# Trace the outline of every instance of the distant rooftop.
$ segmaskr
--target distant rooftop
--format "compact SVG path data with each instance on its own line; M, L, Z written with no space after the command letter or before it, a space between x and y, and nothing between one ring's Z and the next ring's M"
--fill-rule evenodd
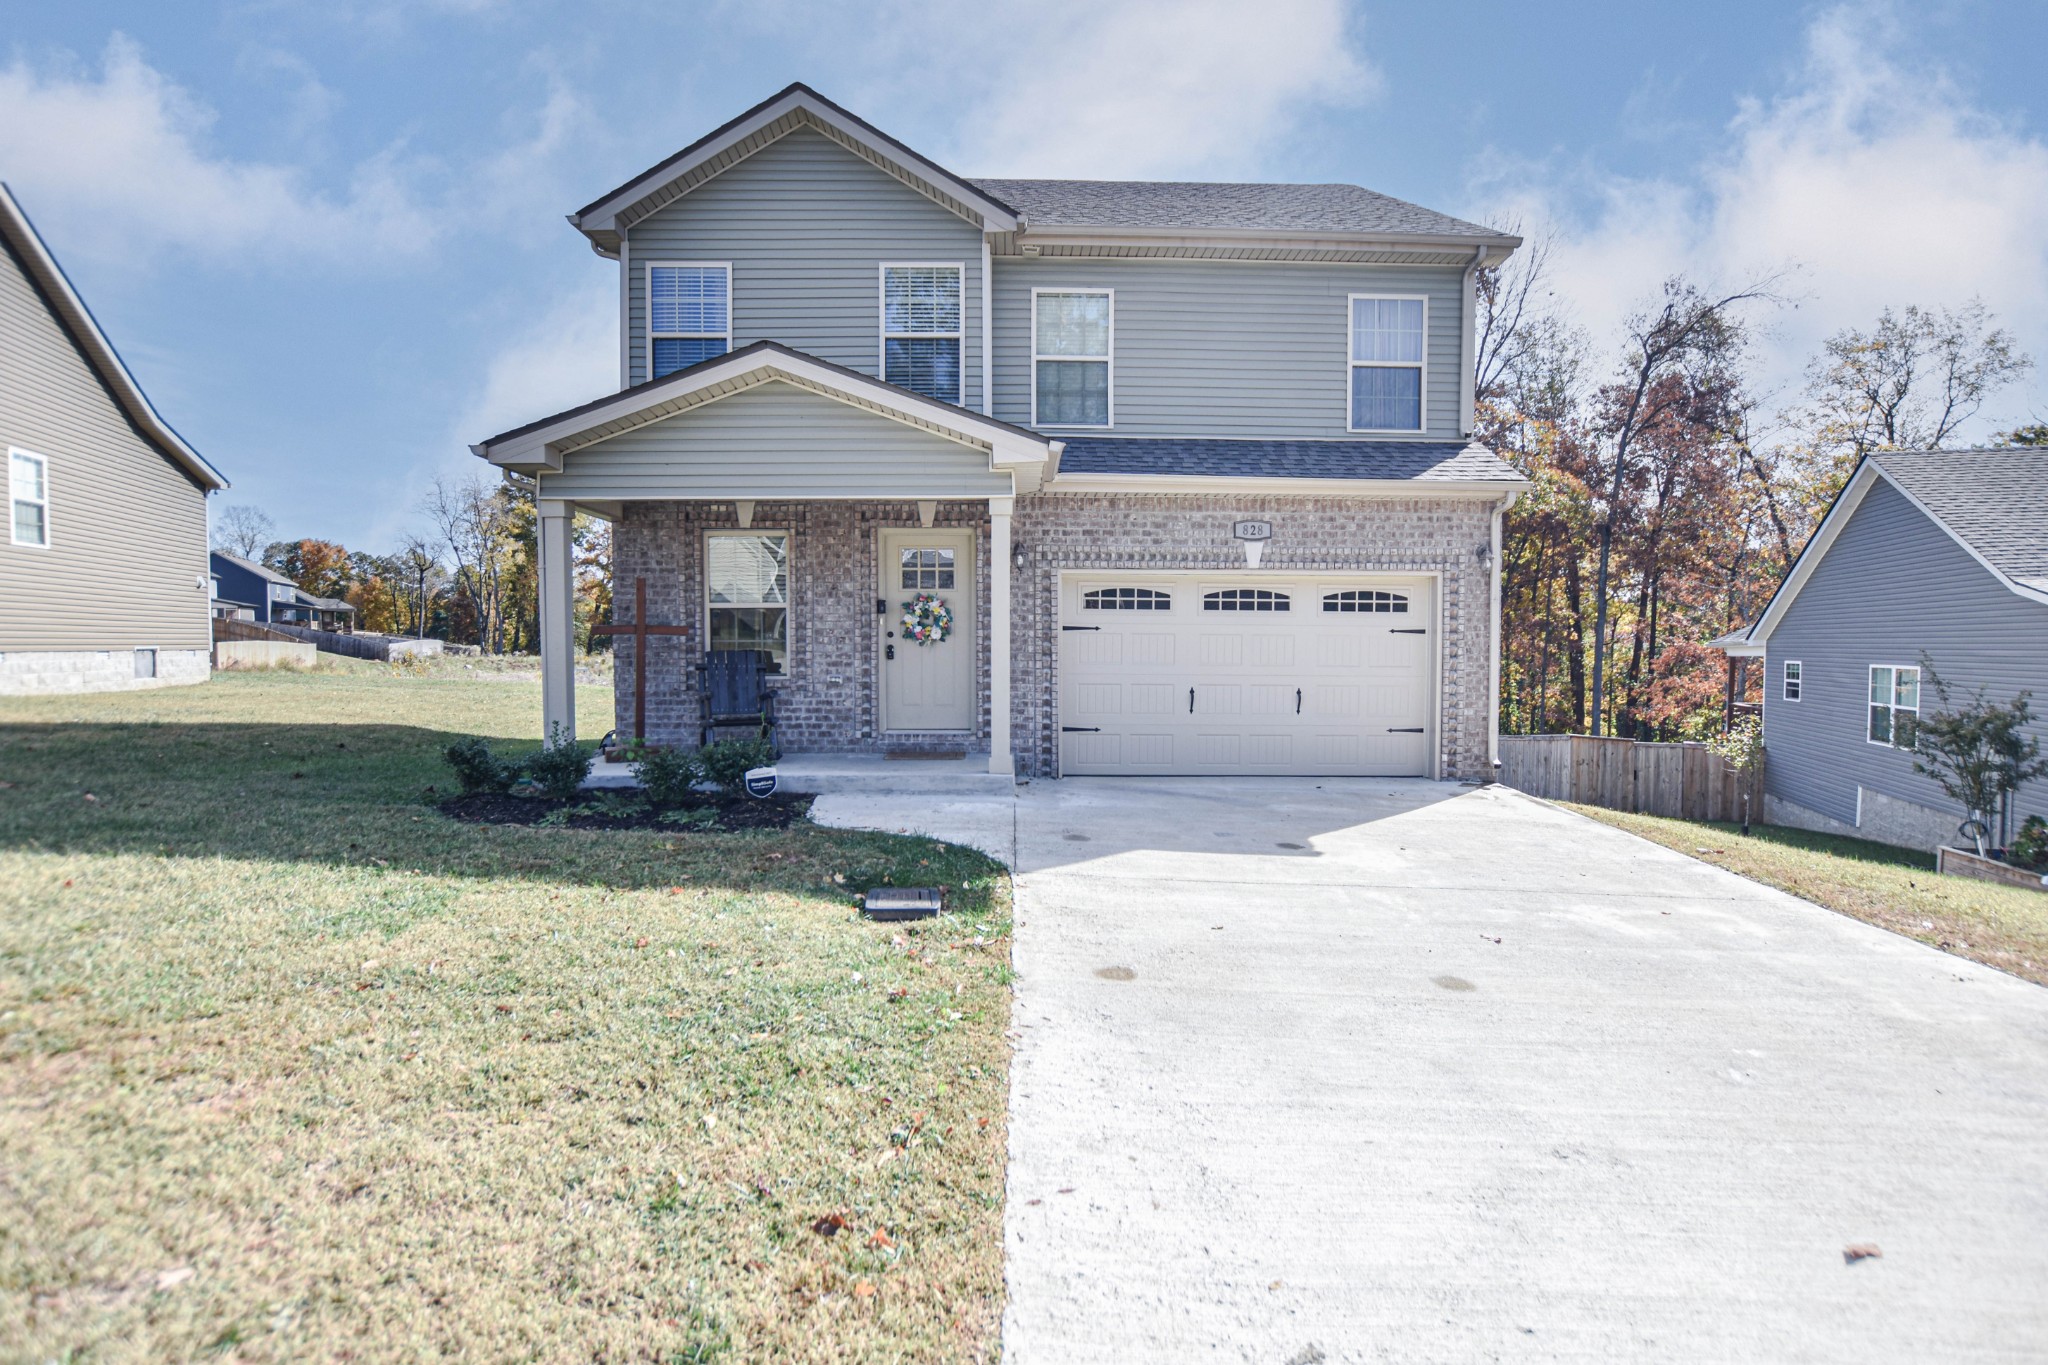
M1032 228L1109 228L1324 232L1338 234L1404 234L1497 240L1507 235L1351 184L1312 184L976 179L968 183L1017 210Z

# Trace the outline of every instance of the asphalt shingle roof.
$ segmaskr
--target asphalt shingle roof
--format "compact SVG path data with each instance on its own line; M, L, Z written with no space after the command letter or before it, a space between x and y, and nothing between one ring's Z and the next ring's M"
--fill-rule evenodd
M1999 571L2031 587L2048 588L2048 448L2009 448L2005 449L1915 452L1889 451L1870 455L1882 471Z
M1033 229L1068 227L1253 230L1497 238L1504 234L1354 185L979 179L968 182L1018 211Z
M1483 445L1420 441L1212 440L1167 438L1067 438L1060 462L1060 473L1229 477L1447 481L1516 483L1523 477Z

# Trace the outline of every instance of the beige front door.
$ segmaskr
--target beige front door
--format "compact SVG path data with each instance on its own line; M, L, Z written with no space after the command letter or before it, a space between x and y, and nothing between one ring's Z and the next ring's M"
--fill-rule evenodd
M976 597L974 579L975 545L972 531L894 530L882 532L879 591L889 610L881 618L884 635L879 672L884 731L971 731L975 720ZM946 638L921 644L907 637L902 623L907 607L922 593L950 607L953 622Z

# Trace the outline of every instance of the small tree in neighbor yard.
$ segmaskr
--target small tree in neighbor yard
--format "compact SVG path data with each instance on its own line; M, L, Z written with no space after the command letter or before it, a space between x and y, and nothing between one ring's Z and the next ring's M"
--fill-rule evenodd
M1914 771L1932 777L1949 797L1963 806L1976 827L1975 840L1979 856L1987 856L1986 835L2005 798L2029 780L2048 774L2048 760L2042 759L2039 741L2023 733L2032 719L2027 690L2005 704L1989 702L1982 687L1965 705L1953 706L1949 687L1923 654L1921 671L1939 699L1940 709L1919 719L1914 748Z
M1742 830L1745 835L1749 833L1751 796L1765 756L1762 719L1758 716L1748 715L1737 719L1726 733L1707 740L1709 749L1723 759L1724 763L1736 772L1740 780L1742 804Z

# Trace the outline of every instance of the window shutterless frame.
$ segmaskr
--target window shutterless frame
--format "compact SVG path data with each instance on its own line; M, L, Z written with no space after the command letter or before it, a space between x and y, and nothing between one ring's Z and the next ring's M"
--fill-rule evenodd
M1114 427L1115 359L1115 290L1111 288L1042 286L1031 289L1031 425L1035 427L1083 430L1106 430ZM1042 361L1056 361L1103 364L1105 368L1105 421L1101 423L1040 422L1039 368ZM1038 323L1040 298L1047 295L1062 295L1100 297L1107 301L1106 343L1103 354L1086 356L1045 354L1041 352Z
M1917 724L1919 705L1920 670L1919 666L1871 665L1869 671L1867 742L1884 747L1911 749ZM1901 717L1905 719L1902 744Z
M664 340L720 341L724 344L721 354L732 351L734 304L734 271L730 261L651 260L643 263L643 304L646 322L645 331L644 375L649 380L656 378L656 342ZM724 330L658 330L656 326L655 287L656 271L684 269L722 272L724 279Z
M925 262L884 261L880 264L878 274L878 330L877 376L890 383L888 371L888 350L890 341L952 340L959 347L955 390L950 394L924 394L936 399L958 405L963 403L966 387L966 264L959 261ZM889 324L888 294L891 271L952 271L954 276L956 325L953 330L893 330ZM910 385L901 385L922 392Z
M778 683L789 679L794 673L795 653L794 569L795 537L793 531L787 528L754 526L749 528L725 527L704 530L701 539L700 621L702 632L698 652L708 653L712 647L712 618L715 609L740 610L778 608L783 611L783 672L774 676ZM779 538L783 545L783 569L785 577L785 600L780 603L712 602L711 545L720 538Z
M1803 668L1801 661L1792 660L1782 663L1782 687L1781 692L1783 700L1797 702L1802 698Z
M1428 384L1429 302L1427 295L1372 293L1351 293L1346 298L1343 331L1346 366L1344 372L1344 395L1348 431L1362 433L1396 433L1414 435L1427 431L1429 392ZM1355 335L1357 306L1360 301L1419 303L1421 313L1420 343L1417 360L1357 360ZM1358 369L1407 369L1417 372L1418 401L1417 424L1412 427L1360 426L1358 420L1354 375Z
M34 548L48 548L51 544L49 510L48 459L27 450L9 447L8 452L9 524L11 544Z

